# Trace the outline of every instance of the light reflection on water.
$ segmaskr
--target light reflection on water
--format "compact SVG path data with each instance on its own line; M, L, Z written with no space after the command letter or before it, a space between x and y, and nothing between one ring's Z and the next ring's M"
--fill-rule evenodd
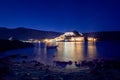
M120 59L120 42L96 42L98 43L88 42L89 43L85 42L57 42L58 48L56 49L51 49L47 50L45 46L45 44L35 44L35 47L33 48L27 48L12 50L1 53L0 57L5 56L11 55L14 54L27 55L28 57L27 61L28 60L36 60L41 62L47 64L53 65L53 61L70 61L74 62L76 61L78 62L84 60L92 60L98 58L109 58ZM17 58L16 60L18 60Z
M49 50L45 49L47 48L41 47L40 43L38 46L38 43L34 49L34 53L35 55L34 59L41 62L48 64L53 64L53 61L71 61L73 62L78 61L76 62L84 60L90 60L95 59L97 54L96 49L96 48L95 44L91 43L77 42L57 42L56 45L57 43L58 47L57 49L47 49Z
M79 61L87 59L91 59L95 58L97 53L96 52L96 48L94 44L89 43L87 44L83 42L67 42L61 43L63 42L59 42L58 45L59 45L57 54L55 58L56 60L71 61Z

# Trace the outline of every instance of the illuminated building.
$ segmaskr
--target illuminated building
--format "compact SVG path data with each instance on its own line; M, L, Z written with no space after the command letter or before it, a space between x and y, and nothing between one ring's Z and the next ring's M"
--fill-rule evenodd
M60 35L60 36L55 38L56 41L68 41L73 42L84 41L84 37L83 34L76 31L71 31L73 32L66 32L62 35Z

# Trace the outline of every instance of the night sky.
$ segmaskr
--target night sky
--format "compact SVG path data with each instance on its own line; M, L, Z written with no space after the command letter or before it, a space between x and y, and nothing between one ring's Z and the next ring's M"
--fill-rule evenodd
M0 0L0 26L3 27L11 28L22 27L37 29L41 30L54 31L64 32L67 31L77 30L81 32L88 32L105 31L120 30L120 0Z

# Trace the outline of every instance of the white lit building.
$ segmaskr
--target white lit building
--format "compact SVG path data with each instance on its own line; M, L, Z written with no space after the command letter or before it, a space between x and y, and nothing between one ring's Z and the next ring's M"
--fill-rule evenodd
M76 31L71 31L73 32L66 32L62 35L60 35L60 36L55 38L56 41L66 41L75 42L84 41L84 37L83 34Z

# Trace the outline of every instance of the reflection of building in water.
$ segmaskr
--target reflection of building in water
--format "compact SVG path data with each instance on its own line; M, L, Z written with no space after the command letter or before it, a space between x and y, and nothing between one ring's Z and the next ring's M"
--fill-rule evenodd
M84 37L83 34L76 31L71 31L73 32L66 32L62 35L60 35L60 36L55 38L56 41L69 41L73 42L77 41L75 42L80 41L84 41Z
M75 62L75 61L79 62L83 60L91 60L96 59L97 55L96 45L91 42L86 44L83 42L56 42L60 44L59 45L58 50L56 55L55 60L62 61L71 61Z
M90 42L89 41L87 46L88 48L88 55L87 56L89 60L92 60L96 58L97 56L96 44L94 44Z

